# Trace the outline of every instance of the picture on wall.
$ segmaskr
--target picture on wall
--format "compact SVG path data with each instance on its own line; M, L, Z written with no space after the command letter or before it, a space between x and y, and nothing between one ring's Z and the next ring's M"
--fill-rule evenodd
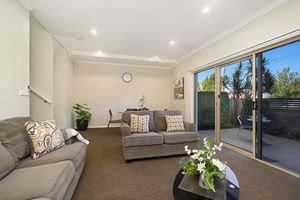
M183 77L179 79L177 79L175 80L174 85L174 98L177 99L183 99L184 97L184 79Z

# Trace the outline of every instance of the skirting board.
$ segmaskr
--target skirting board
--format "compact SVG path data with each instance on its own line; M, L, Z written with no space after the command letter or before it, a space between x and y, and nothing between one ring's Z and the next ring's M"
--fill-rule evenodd
M87 128L107 128L107 125L101 125L99 126L90 126ZM113 124L115 125L110 125L110 127L120 127L120 124Z
M107 128L107 125L101 125L99 126L88 126L88 128ZM113 124L115 125L110 125L110 128L113 128L120 127L121 124ZM73 127L75 129L78 127L75 127L77 126Z

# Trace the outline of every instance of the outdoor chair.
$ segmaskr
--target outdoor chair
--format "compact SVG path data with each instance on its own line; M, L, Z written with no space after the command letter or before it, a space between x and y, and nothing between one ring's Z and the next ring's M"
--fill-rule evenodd
M122 120L120 119L113 119L113 117L111 109L109 109L109 117L110 117L107 127L108 129L110 125L112 123L122 123Z
M252 129L252 121L248 119L252 118L251 117L246 115L240 115L237 117L237 121L238 120L240 125L240 129L238 133L238 134L242 135L242 129L245 129L251 131Z

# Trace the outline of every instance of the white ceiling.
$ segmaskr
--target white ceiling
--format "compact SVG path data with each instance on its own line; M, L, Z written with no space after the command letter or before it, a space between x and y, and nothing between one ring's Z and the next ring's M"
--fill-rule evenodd
M263 14L275 7L282 1L276 0L19 0L26 8L32 10L32 14L39 19L42 24L51 32L55 35L56 39L66 48L70 51L71 56L77 61L108 62L113 62L117 63L124 62L128 64L168 67L172 66L177 62L208 42L212 41L226 31L237 25L242 25L255 17ZM209 7L209 11L206 15L202 11L205 7ZM91 34L91 29L97 30L97 36ZM176 45L169 45L171 40L175 41ZM75 37L77 37L82 35L83 39L79 40ZM100 50L103 54L95 54ZM152 60L156 56L160 58L156 60Z

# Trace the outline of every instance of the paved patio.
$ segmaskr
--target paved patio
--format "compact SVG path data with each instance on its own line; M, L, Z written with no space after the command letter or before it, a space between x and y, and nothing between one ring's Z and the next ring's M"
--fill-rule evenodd
M263 156L264 160L273 164L290 170L299 174L300 174L300 161L299 157L300 151L300 142L298 141L270 135L266 134L263 134L263 139L272 145L263 144ZM252 132L248 130L243 129L241 133L239 128L232 128L228 129L221 129L221 138L224 143L227 143L235 146L250 152L252 152ZM205 130L203 131L198 131L201 136L207 137L214 138L215 130Z

